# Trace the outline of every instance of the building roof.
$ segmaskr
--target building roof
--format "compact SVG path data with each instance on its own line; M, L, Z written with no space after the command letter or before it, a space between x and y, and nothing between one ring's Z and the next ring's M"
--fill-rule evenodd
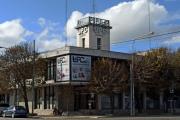
M101 50L86 48L71 46L67 46L53 50L40 53L40 57L46 58L50 58L64 55L69 54L73 54L86 55L91 56L106 57L118 59L132 60L131 59L132 54L117 52L109 51L105 50Z

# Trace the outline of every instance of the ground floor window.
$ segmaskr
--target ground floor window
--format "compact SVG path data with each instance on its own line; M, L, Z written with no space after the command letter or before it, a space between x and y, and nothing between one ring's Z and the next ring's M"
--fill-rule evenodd
M115 109L121 109L122 107L122 94L115 94L111 97L113 97L112 99L113 101L112 100L114 108ZM104 109L111 109L111 100L110 96L106 95L102 95L101 98L101 108Z
M54 86L48 86L44 87L44 109L52 109L54 106Z
M35 91L35 97L34 108L36 109L40 109L40 107L42 103L40 102L42 102L41 97L42 97L41 90L40 88L36 88Z
M110 97L105 95L101 96L101 108L104 109L110 109L111 108Z
M8 94L1 94L0 97L0 103L4 103L9 104L9 99L10 95Z
M5 94L1 94L3 95L0 95L0 103L5 103Z

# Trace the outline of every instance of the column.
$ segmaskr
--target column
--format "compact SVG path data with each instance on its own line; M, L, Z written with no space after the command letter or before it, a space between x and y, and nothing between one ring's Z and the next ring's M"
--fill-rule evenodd
M58 96L59 94L57 93L61 90L58 90L58 86L54 86L54 105L57 109L58 107Z
M160 110L163 110L163 98L164 94L162 90L160 90L159 98Z
M147 95L146 90L144 90L143 93L143 108L144 112L146 112L147 106L147 99L146 101Z
M45 87L42 87L41 90L41 104L40 109L44 109L44 91Z
M98 95L98 110L101 110L101 95Z
M123 107L122 106L123 110L127 109L124 107L126 107L125 98L125 91L123 91L122 95L122 99L123 105L122 103Z
M5 94L4 103L7 103L7 94Z

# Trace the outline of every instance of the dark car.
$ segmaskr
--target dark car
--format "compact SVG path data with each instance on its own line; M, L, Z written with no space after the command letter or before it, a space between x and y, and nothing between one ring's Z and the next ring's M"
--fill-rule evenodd
M9 116L13 118L16 117L27 117L27 113L26 109L22 106L12 106L8 107L8 108L4 110L2 116L3 114L3 117Z
M2 115L3 111L4 110L8 108L9 106L9 104L4 103L0 103L0 117Z

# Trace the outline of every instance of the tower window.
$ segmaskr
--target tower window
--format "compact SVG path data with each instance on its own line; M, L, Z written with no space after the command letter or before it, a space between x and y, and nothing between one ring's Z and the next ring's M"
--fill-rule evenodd
M85 48L85 38L82 38L82 47Z
M97 38L97 49L99 49L100 51L101 47L101 38Z

